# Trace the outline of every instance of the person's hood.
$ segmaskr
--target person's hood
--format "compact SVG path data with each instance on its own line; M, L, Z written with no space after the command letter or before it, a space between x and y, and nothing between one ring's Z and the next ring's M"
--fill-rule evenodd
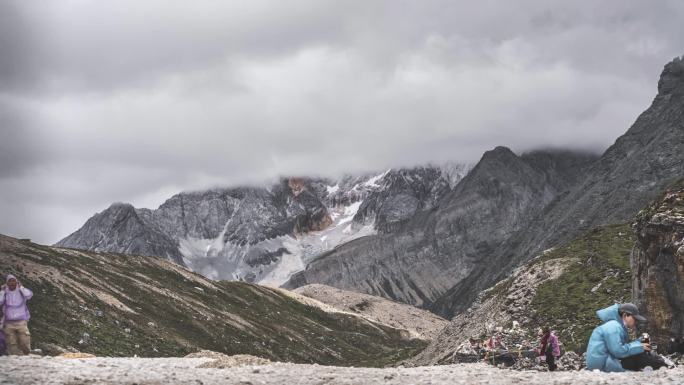
M605 308L597 311L596 313L598 317L601 321L606 322L611 320L615 320L622 324L622 320L619 314L619 304L615 304Z
M16 281L16 277L14 275L10 274L9 273L6 277L6 283L8 283L11 279L15 279Z

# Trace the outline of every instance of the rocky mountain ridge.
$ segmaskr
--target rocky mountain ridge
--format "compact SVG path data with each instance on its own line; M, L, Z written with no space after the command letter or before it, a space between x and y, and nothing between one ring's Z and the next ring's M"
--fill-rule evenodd
M453 164L442 167L432 166L393 170L373 175L348 176L336 181L306 178L285 178L275 185L266 188L252 187L225 188L176 194L155 210L135 208L119 202L89 219L83 227L56 244L63 247L165 257L213 279L243 280L279 286L294 272L303 269L309 259L342 243L380 231L389 233L399 223L422 211L430 209L468 170L467 166Z
M563 151L542 151L519 156L503 146L486 153L465 178L442 198L434 209L415 216L389 234L380 233L343 244L311 261L305 270L295 274L284 287L291 288L317 283L380 296L430 309L439 298L458 282L470 276L488 262L481 257L494 251L496 247L534 218L568 186L573 184L595 157L589 154Z

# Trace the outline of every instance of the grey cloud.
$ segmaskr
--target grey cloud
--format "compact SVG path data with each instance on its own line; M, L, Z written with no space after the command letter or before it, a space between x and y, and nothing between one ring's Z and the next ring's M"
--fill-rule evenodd
M31 114L31 110L21 104L6 100L0 95L0 179L23 175L27 173L33 168L54 159L53 149L45 142L45 138L39 135L34 135L33 126L38 123L38 119Z
M160 75L198 69L224 62L231 57L239 57L245 55L263 58L287 54L309 44L323 44L334 40L339 15L334 12L323 13L317 11L332 6L330 1L302 1L290 3L255 1L248 6L235 2L198 2L189 10L186 3L175 1L107 1L103 2L84 2L67 6L59 2L36 4L17 2L5 4L11 22L3 28L13 37L3 42L3 48L15 48L21 61L8 67L9 75L23 79L24 84L17 84L16 91L89 92L105 91L125 87L150 87Z
M19 2L0 2L0 57L0 90L12 89L14 92L32 81L32 77L39 73L41 64L36 55L37 33L27 20L23 4Z
M330 0L274 1L257 0L248 2L205 2L155 1L44 2L0 1L0 162L0 231L53 243L79 226L91 214L118 200L153 207L178 190L260 182L281 175L335 175L450 160L475 162L485 150L505 144L519 152L550 146L602 151L626 130L654 95L661 66L684 51L684 3L677 1L648 2L635 0L578 2L535 0L508 2L486 0L476 3L452 0L339 2Z
M668 48L649 46L674 44L681 33L682 4L674 1L650 4L640 1L551 2L538 0L515 2L485 1L474 7L470 2L438 1L419 2L358 2L309 1L279 2L255 1L245 5L240 2L198 2L189 10L186 3L171 1L130 2L126 1L84 2L69 6L59 2L40 4L25 2L4 2L3 52L9 50L13 55L4 55L11 79L24 79L17 88L25 92L35 87L60 92L87 91L125 87L151 87L159 75L201 69L236 58L253 57L261 61L289 55L298 50L317 45L361 51L369 65L393 66L398 57L421 46L429 34L441 35L448 39L461 38L481 46L498 45L513 38L527 41L545 51L535 59L543 61L569 60L573 66L603 71L631 71L644 64L643 50Z

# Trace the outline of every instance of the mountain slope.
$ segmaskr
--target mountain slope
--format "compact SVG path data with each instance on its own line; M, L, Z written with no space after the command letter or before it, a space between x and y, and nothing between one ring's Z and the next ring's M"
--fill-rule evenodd
M449 324L424 351L409 360L412 366L457 363L459 358L455 353L468 346L468 338L488 339L498 327L508 330L514 328L513 321L520 326L510 333L518 340L536 343L538 328L547 325L556 331L566 351L584 351L590 334L599 321L594 311L614 303L621 303L631 299L630 253L636 239L629 225L623 224L597 228L557 248L548 251L520 267L509 277L480 293L470 308L454 317ZM515 350L521 346L508 346Z
M675 179L684 176L684 61L678 58L665 66L658 87L658 93L650 107L640 115L630 129L622 136L589 168L584 179L566 194L559 196L536 218L514 234L487 256L490 265L502 267L497 269L480 269L448 290L436 303L435 309L439 314L450 315L466 309L478 293L503 277L521 263L533 257L545 249L569 240L597 226L628 221L643 207Z
M329 286L314 284L295 289L295 293L317 300L341 311L357 314L375 322L401 329L407 330L413 338L419 338L425 340L433 340L448 322L428 311L404 304L388 300L380 297L337 289Z
M181 356L194 351L205 349L231 354L250 354L278 361L335 365L382 366L407 357L425 344L421 341L405 339L403 331L371 322L363 318L347 314L329 313L305 305L276 290L240 282L218 282L209 280L178 265L161 258L75 250L42 246L0 235L0 264L5 272L13 273L35 294L29 305L32 315L30 326L34 346L52 352L69 347L102 356Z
M416 215L389 234L379 234L359 239L342 245L312 261L305 270L294 275L284 287L291 288L317 283L380 296L419 306L430 308L436 300L455 284L479 269L488 267L488 261L482 257L494 251L500 244L530 221L549 203L561 193L559 189L572 184L583 166L596 159L592 155L563 152L541 152L521 158L504 146L485 153L480 161L460 183L448 193L429 211ZM558 166L566 163L578 165L578 169ZM553 161L538 162L539 156Z

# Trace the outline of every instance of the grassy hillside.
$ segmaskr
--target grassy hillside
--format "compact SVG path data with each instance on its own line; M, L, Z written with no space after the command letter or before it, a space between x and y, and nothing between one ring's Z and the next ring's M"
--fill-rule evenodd
M400 331L349 315L328 313L303 304L269 288L238 282L219 282L208 280L168 261L157 258L81 251L43 246L0 235L0 265L4 273L13 273L36 294L30 302L33 347L41 347L48 343L102 356L181 356L200 349L207 349L230 354L250 354L278 361L361 366L384 366L408 357L424 347L424 342L404 339Z
M629 225L614 225L595 229L564 245L549 252L529 265L529 268L534 268L544 261L559 259L572 259L562 274L556 279L543 282L537 289L536 295L531 304L531 312L533 323L537 325L548 324L554 328L568 350L584 351L591 332L600 323L595 311L615 303L627 302L631 300L631 285L630 254L636 238Z

